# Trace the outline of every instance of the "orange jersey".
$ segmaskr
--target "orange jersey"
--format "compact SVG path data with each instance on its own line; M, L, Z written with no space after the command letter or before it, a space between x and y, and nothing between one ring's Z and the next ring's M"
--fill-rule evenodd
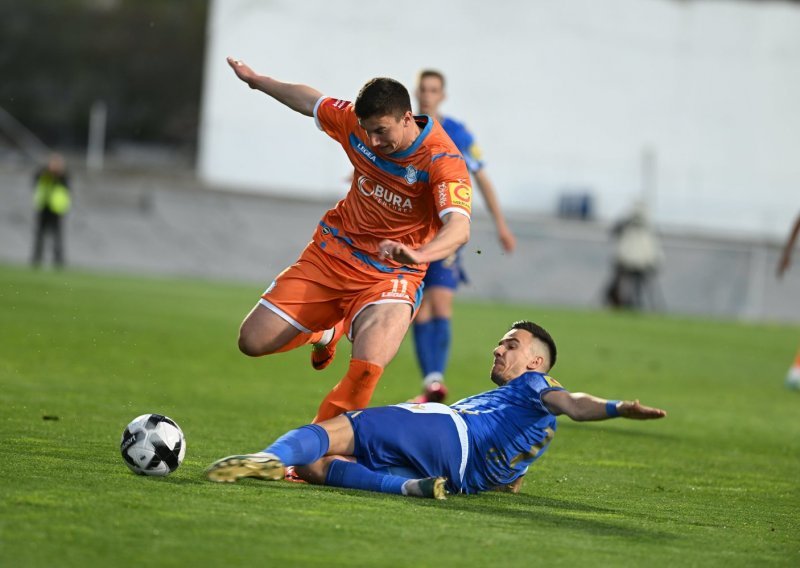
M377 258L378 244L383 239L394 240L417 249L431 240L442 225L441 218L450 213L470 216L472 193L468 171L462 155L440 125L430 116L415 117L422 132L408 149L388 155L381 154L368 145L366 133L359 124L351 102L324 97L316 103L314 117L318 127L342 145L354 168L353 182L346 196L324 216L313 240L328 251L357 266L368 265L385 273L404 269L397 262ZM425 270L424 265L409 270Z

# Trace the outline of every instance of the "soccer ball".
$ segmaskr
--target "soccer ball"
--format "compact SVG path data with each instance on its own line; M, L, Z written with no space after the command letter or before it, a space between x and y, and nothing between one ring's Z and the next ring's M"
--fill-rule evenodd
M184 459L186 448L185 438L179 426L172 420L165 416L157 414L145 414L136 418L128 424L123 433L120 445L121 454L128 467L137 474L153 476L165 476L177 469Z

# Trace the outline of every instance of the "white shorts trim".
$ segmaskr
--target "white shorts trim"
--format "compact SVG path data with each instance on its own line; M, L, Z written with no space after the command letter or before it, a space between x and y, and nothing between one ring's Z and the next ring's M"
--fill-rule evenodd
M468 428L467 424L459 414L449 406L439 403L401 403L393 405L415 413L447 414L452 418L457 430L461 447L461 460L459 470L459 485L463 485L464 477L469 455Z
M308 329L295 320L285 312L262 297L259 301L259 304L267 308L276 314L289 323L294 327L300 331L306 333L312 333L312 330Z

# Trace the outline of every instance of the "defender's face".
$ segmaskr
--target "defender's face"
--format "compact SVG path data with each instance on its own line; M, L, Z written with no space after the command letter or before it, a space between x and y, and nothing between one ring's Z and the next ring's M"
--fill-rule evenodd
M412 144L415 138L411 131L415 123L410 111L399 119L392 115L359 119L360 125L366 132L370 146L384 154L389 154L406 149Z
M438 113L438 108L445 97L444 88L442 82L438 77L432 76L428 76L420 80L416 93L418 103L419 113L434 116Z
M532 334L525 330L517 329L512 329L504 335L493 352L494 360L491 372L491 380L500 387L530 370L536 370L544 359L535 353L533 346L534 338Z

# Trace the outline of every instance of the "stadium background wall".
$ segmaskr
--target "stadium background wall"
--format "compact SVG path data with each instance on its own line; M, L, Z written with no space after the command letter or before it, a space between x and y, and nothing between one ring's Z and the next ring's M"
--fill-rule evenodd
M349 169L340 150L302 117L271 103L233 79L224 57L235 54L258 70L284 80L307 83L332 96L352 99L365 80L378 75L392 76L411 86L421 67L439 68L447 74L451 96L443 110L466 121L479 139L504 206L519 211L554 212L560 195L577 190L592 193L600 220L620 215L636 198L645 198L661 226L783 238L797 210L800 181L800 114L796 109L800 94L800 6L778 2L639 0L542 0L405 2L400 10L392 3L310 0L305 2L225 0L210 5L198 163L199 175L210 184L311 197L331 197L344 192Z

